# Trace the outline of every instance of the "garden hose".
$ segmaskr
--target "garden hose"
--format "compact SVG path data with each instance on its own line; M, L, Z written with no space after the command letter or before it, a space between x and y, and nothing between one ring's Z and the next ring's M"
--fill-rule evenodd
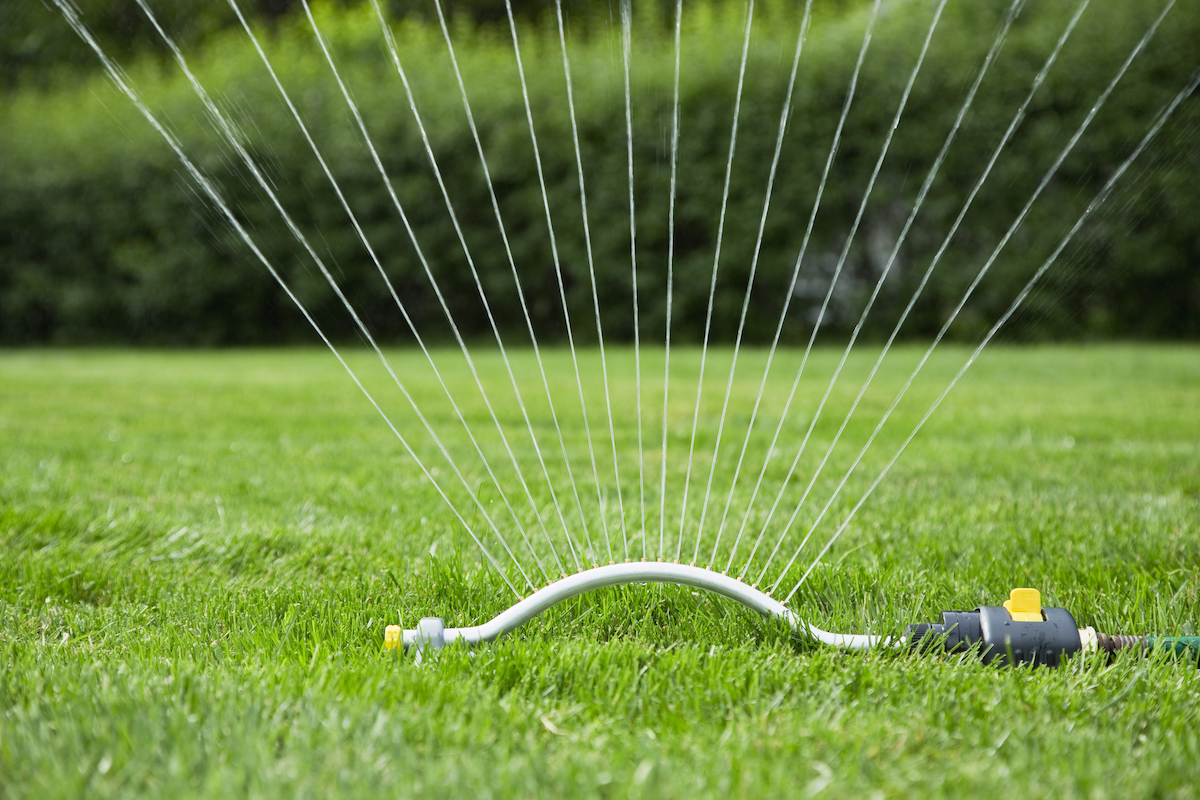
M1071 614L1063 608L1041 606L1039 591L1031 588L1014 588L1002 606L981 606L972 611L945 611L941 623L921 623L908 626L903 637L828 632L812 625L766 593L737 579L705 568L680 564L649 561L597 566L554 581L482 625L450 628L438 617L423 618L414 630L391 624L385 631L384 648L414 651L419 661L424 653L435 652L456 641L471 645L495 641L560 602L591 590L625 584L670 583L703 589L730 598L768 617L782 620L797 633L822 644L849 650L887 648L954 653L976 651L985 663L1057 666L1076 653L1107 653L1134 650L1147 654L1158 651L1200 660L1200 636L1168 637L1105 634L1088 627L1080 629Z

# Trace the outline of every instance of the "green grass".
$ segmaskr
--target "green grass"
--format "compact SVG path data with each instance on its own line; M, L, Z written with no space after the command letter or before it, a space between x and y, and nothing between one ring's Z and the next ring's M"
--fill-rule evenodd
M813 648L729 602L675 587L629 587L584 596L551 611L504 642L469 653L455 648L421 667L380 649L384 625L436 613L455 623L484 621L513 600L375 413L325 352L226 353L14 352L0 354L0 797L215 796L809 796L1196 797L1200 780L1200 677L1194 664L1164 660L1076 661L1059 670L994 669L969 656L855 655ZM1108 346L990 350L923 431L792 603L800 612L839 631L892 630L948 609L1000 602L1014 585L1032 585L1102 631L1196 634L1200 627L1200 349ZM839 521L966 355L947 347L934 360L832 512ZM880 377L830 465L844 469L920 353L904 348ZM470 448L416 354L398 351L395 362L457 459ZM628 402L630 353L612 354L625 502L636 496L636 419ZM795 479L807 479L873 359L854 357ZM816 352L782 449L796 447L839 353ZM489 457L500 453L466 370L446 353L440 361ZM678 354L679 382L672 386L672 453L686 447L697 352ZM784 353L763 412L775 421L800 354ZM372 371L367 381L405 432L416 428L394 391ZM744 428L756 388L749 368L734 389L730 423ZM565 352L550 352L556 397L569 397L574 383ZM587 462L576 411L562 410L578 473ZM499 359L484 350L479 366L490 388L505 381ZM719 399L729 360L722 352L712 362L709 391ZM700 439L711 449L719 406L704 406ZM602 409L591 355L584 357L591 409ZM530 407L541 436L553 430L530 389ZM519 434L521 416L506 402L497 412ZM833 468L814 490L824 500L842 470ZM536 388L530 354L520 353L516 368ZM647 421L647 460L657 453L659 427ZM433 464L433 447L414 434L414 449ZM754 440L749 463L761 465L765 443ZM661 403L661 394L647 381L646 407ZM771 487L787 479L785 464L769 472Z

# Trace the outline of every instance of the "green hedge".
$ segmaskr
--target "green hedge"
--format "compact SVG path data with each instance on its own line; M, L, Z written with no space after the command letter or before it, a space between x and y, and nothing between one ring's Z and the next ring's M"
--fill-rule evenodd
M314 341L303 319L186 178L165 145L108 83L98 78L83 87L7 94L0 122L0 342L220 344ZM929 1L885 2L797 287L790 275L866 24L865 9L818 14L806 44L756 279L747 337L768 341L784 297L795 291L788 341L805 339L934 9ZM1200 194L1196 130L1200 101L1190 97L1014 322L1018 335L1197 337L1200 333ZM935 331L1159 9L1143 0L1093 0L950 248L905 331L914 337ZM1036 205L953 330L957 337L974 338L995 319L1141 136L1153 114L1189 80L1200 35L1199 0L1181 0ZM740 51L741 4L685 4L676 243L676 340L698 341L703 332ZM384 340L405 342L409 334L322 174L243 34L213 38L192 62L202 80L238 122L288 208L334 265L346 291ZM1007 2L950 2L883 168L827 320L830 335L846 335L997 30ZM485 337L487 321L370 8L320 14L322 24L456 318L468 336ZM541 340L562 340L564 330L542 204L510 42L504 29L461 25L454 34L518 267ZM1027 3L989 74L866 329L869 338L886 335L1074 8L1074 3ZM302 18L262 32L271 56L423 334L442 340L449 332L411 245ZM606 337L629 340L633 333L620 43L604 25L576 27L571 53L599 295ZM735 333L799 20L792 3L759 1L747 73L714 310L714 337L729 342ZM409 21L395 31L440 165L494 311L512 342L523 339L519 305L442 37L436 27ZM672 47L657 4L637 18L633 66L639 296L644 340L662 339L665 307ZM355 337L350 320L230 150L214 133L186 82L168 65L149 59L130 64L131 78L248 223L256 239L338 339ZM573 322L582 340L595 337L571 131L555 31L530 26L522 31L525 65Z

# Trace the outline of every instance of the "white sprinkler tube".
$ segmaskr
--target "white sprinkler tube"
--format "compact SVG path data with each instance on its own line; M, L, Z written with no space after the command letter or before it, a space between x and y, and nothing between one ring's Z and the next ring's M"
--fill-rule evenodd
M554 605L591 590L625 584L670 583L703 589L732 599L766 616L784 620L793 630L827 645L853 650L903 645L899 639L874 635L831 633L813 626L765 593L735 578L700 567L665 562L634 562L594 567L558 580L535 592L484 624L458 628L446 628L441 618L423 618L415 629L403 629L397 625L389 626L385 635L385 645L391 649L401 644L405 650L416 647L417 651L436 650L457 641L472 644L495 641Z

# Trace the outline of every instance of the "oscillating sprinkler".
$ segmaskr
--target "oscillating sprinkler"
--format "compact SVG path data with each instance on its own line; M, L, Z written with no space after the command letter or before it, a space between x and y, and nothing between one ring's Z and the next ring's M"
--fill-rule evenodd
M697 566L657 562L637 562L594 567L550 583L483 625L448 629L440 617L423 618L414 630L395 625L386 627L384 644L387 649L413 650L418 659L456 642L473 645L494 641L556 604L593 589L633 583L670 583L703 589L730 598L770 618L783 620L796 633L819 643L848 650L883 648L954 653L975 650L985 663L1012 665L1057 666L1076 653L1113 653L1130 649L1143 653L1166 651L1178 656L1200 658L1200 637L1162 637L1103 634L1090 627L1080 628L1065 608L1043 607L1038 589L1016 588L1001 606L981 606L972 611L944 611L941 623L921 623L908 626L903 637L832 633L809 623L768 594L733 577Z

